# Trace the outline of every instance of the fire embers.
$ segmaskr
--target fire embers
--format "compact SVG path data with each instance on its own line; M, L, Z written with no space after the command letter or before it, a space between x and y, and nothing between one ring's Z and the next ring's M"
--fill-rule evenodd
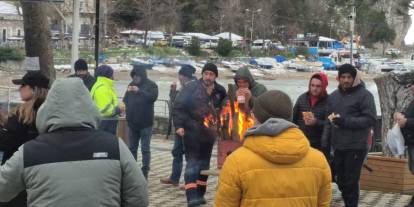
M233 140L242 141L245 133L248 129L254 125L254 121L251 117L249 113L247 113L243 110L241 110L243 104L240 104L235 101L233 106L228 102L221 112L219 118L218 116L219 121L211 114L204 119L204 126L209 128L212 127L216 127L220 137L223 140Z

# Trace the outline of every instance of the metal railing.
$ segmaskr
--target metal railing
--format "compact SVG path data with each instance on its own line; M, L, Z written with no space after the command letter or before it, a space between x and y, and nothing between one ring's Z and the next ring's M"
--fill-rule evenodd
M154 114L155 116L164 117L168 118L169 116L169 100L163 99L157 99L155 103L154 104ZM122 101L123 97L118 97L119 104Z
M19 99L18 89L17 87L1 86L0 87L0 108L5 112L9 112L12 108L12 106L21 102L20 97ZM159 99L155 102L154 106L155 116L165 117L169 117L169 113L168 100L163 99ZM118 97L119 101L123 101L122 100L123 97Z
M0 87L0 108L6 112L9 112L11 109L11 105L14 103L19 103L20 101L18 98L13 96L13 92L14 93L19 89L15 87L1 86Z

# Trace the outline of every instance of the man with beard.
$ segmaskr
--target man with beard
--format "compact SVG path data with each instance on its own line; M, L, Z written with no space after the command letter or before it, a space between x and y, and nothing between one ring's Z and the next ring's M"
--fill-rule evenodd
M354 66L348 64L344 64L338 68L338 78L339 84L338 89L331 94L328 99L328 115L329 123L326 125L322 141L322 147L329 147L328 140L331 140L333 151L334 149L333 169L339 189L341 192L346 207L357 207L359 198L359 182L361 171L368 149L368 137L371 129L375 123L377 114L373 95L365 88L365 84L361 81L360 76Z
M77 77L82 79L84 84L87 88L90 92L92 88L96 81L96 80L88 71L88 67L87 62L83 59L79 59L74 63L75 74L68 76L69 77Z
M217 134L214 124L207 126L203 123L205 119L210 119L213 123L217 121L221 108L222 103L226 96L226 92L223 86L217 83L218 71L217 66L211 63L207 63L202 70L202 79L189 83L178 95L175 101L173 113L174 127L175 125L177 135L183 138L185 151L185 155L187 163L184 176L187 201L189 207L199 206L206 203L204 196L206 189L208 176L199 174L201 171L209 169L210 160L213 147Z

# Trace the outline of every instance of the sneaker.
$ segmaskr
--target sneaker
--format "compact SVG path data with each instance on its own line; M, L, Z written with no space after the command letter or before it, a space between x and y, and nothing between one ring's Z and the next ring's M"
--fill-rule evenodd
M167 184L175 186L178 186L179 184L179 182L171 180L170 178L161 178L160 181L162 184Z

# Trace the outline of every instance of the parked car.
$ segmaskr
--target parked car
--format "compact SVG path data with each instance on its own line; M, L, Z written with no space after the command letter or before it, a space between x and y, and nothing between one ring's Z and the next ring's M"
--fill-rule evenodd
M181 48L185 47L186 40L185 39L183 36L173 36L171 40L171 45L174 47Z
M400 55L401 53L402 52L398 49L394 48L390 48L386 50L385 53L387 55L393 55L391 54Z
M275 49L281 51L285 50L285 48L280 41L278 41L276 42L270 43L270 47L271 49Z
M258 39L253 42L252 47L251 49L256 50L266 49L265 50L269 49L270 46L272 42L270 41L272 40L268 40Z
M160 39L162 40L158 40L154 42L154 46L159 47L163 47L168 46L168 41L164 39Z

